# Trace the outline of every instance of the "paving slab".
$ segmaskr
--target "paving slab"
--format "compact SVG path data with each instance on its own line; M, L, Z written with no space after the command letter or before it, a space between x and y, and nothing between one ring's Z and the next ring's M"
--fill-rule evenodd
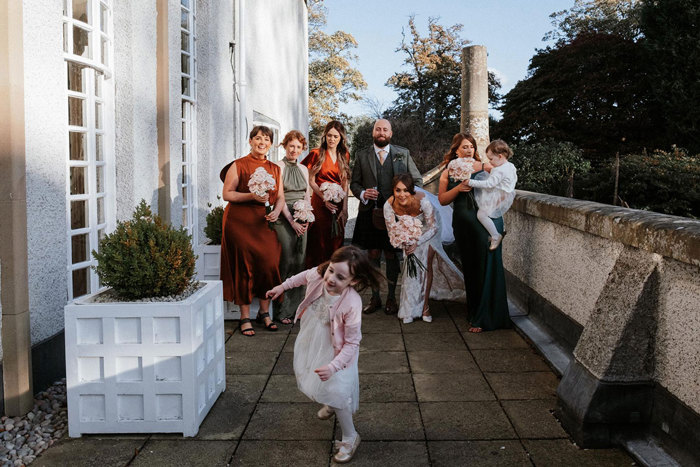
M362 439L367 441L374 440L424 440L424 435L418 403L412 402L390 402L388 403L361 403L359 409L354 415L354 424ZM340 439L340 428L336 425L335 439Z
M284 332L270 332L259 328L255 328L256 332L255 336L251 337L236 333L228 339L225 345L227 355L232 356L239 354L245 355L249 358L254 354L261 352L279 352L286 340L289 334Z
M433 317L433 321L429 323L424 321L420 318L416 319L411 323L405 324L401 322L401 329L404 334L429 333L453 333L459 331L449 315L445 316L437 316L436 313Z
M272 372L273 375L285 374L290 375L294 375L293 362L293 352L280 352L279 356Z
M261 402L310 402L309 398L300 391L297 386L296 377L293 375L271 375L262 395Z
M328 441L266 441L242 440L235 453L231 466L272 467L284 466L292 467L327 466L331 455L332 444Z
M292 352L294 351L294 347L296 340L296 338L298 334L290 333L286 342L286 343L283 348L283 352Z
M515 331L511 329L498 330L478 333L471 333L467 331L468 326L463 327L459 325L462 331L464 337L470 350L485 349L498 349L529 348L528 343Z
M249 375L269 375L277 360L279 353L278 351L268 352L270 351L261 351L253 353L233 351L226 347L226 374Z
M365 441L363 437L361 443L351 463L352 467L404 467L408 466L415 467L426 467L430 466L426 444L425 442L403 441ZM337 465L333 463L330 465Z
M464 350L448 351L413 351L407 352L411 368L412 374L424 374L447 373L451 374L462 373L481 373L470 353L465 348Z
M381 310L369 315L363 313L362 320L362 326L361 330L363 335L380 333L385 334L401 334L401 322L395 317L387 317L383 318L378 314L385 315Z
M556 399L543 400L503 401L502 405L515 428L516 432L520 438L542 439L551 438L568 438L567 434L551 412L556 404Z
M319 420L316 415L321 405L314 403L259 403L246 430L243 434L243 439L271 440L330 440L333 432L333 422L329 420Z
M451 374L444 373L440 374L414 374L413 379L417 396L420 402L430 401L439 402L464 401L482 401L495 400L495 397L487 382L483 376L478 373L464 374Z
M467 350L460 333L454 332L452 333L433 333L411 334L405 334L404 337L407 351L442 351Z
M364 374L360 376L360 403L369 402L412 402L416 401L416 394L414 390L412 378L410 374Z
M78 439L65 438L42 453L31 465L41 467L47 467L64 466L68 467L81 466L85 467L122 466L127 464L146 441L146 435L130 439L117 439L98 436L84 436Z
M531 465L526 452L518 440L491 440L487 441L429 441L428 445L433 467L473 466L486 467L530 467Z
M484 401L482 402L421 402L420 407L426 434L428 440L475 440L498 439L515 439L516 435L510 423L498 402Z
M385 352L376 351L372 352L363 352L359 361L359 374L385 373L409 373L409 369L408 360L405 352Z
M172 440L149 440L130 465L135 467L148 466L226 466L234 452L236 443L232 441L173 440Z
M402 334L364 334L360 346L360 353L376 351L404 351L404 344Z
M472 355L483 372L509 372L550 371L549 367L544 361L535 351L530 348L521 348L519 349L494 349L472 350Z
M556 396L556 390L559 380L551 371L549 372L504 373L485 373L487 380L495 392L498 399L505 400L542 399L549 399Z
M556 467L565 466L588 467L614 467L635 465L633 459L620 449L582 449L565 439L560 440L523 440L524 447L529 453L531 459L536 467Z

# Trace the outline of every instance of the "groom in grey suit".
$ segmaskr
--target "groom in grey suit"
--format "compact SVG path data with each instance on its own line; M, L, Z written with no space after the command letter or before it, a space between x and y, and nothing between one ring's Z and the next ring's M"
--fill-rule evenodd
M392 196L392 180L394 176L403 173L411 173L416 186L422 186L422 177L409 153L408 149L391 144L392 132L390 121L383 119L375 121L372 134L374 145L357 152L352 173L350 188L356 198L360 200L359 210L353 235L352 243L368 250L370 259L376 267L380 268L381 253L384 252L386 263L386 275L389 282L385 310L386 314L395 314L398 310L395 294L395 290L400 268L396 250L390 244L387 231L375 228L372 219L372 209L381 209L388 198ZM363 313L372 313L382 306L379 290L373 290L370 303L363 308Z

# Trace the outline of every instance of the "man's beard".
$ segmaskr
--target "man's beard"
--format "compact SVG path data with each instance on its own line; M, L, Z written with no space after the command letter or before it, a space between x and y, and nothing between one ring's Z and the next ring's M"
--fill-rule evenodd
M376 137L373 137L373 141L376 146L380 148L383 148L390 144L391 139L390 137L381 139L381 140Z

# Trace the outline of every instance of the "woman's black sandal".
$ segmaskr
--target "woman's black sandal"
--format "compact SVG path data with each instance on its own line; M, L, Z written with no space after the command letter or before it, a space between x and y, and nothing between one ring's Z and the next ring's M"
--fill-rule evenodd
M239 327L241 334L247 337L252 337L255 335L255 331L252 327L245 329L242 328L243 324L249 323L250 325L251 321L249 318L242 318L239 323Z
M274 332L278 330L278 326L271 320L269 324L264 324L264 320L269 317L269 313L259 313L256 318L256 322L260 323L258 324L263 324L268 331L270 331Z

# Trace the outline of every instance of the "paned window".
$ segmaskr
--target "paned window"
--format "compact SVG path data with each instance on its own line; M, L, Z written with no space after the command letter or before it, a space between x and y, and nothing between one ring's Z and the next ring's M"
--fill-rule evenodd
M181 126L182 130L181 155L181 173L179 178L180 192L182 199L182 217L181 222L191 235L195 244L197 235L196 196L196 103L197 62L196 57L196 0L181 0L180 32L181 36Z
M111 67L112 36L111 27L111 0L63 0L64 55L66 67L67 89L67 124L68 133L66 153L67 182L66 193L67 200L68 270L68 296L69 300L97 291L100 287L99 281L91 266L96 265L91 252L99 249L99 242L114 225L114 195L112 187L114 178L113 147L113 124L114 98Z

